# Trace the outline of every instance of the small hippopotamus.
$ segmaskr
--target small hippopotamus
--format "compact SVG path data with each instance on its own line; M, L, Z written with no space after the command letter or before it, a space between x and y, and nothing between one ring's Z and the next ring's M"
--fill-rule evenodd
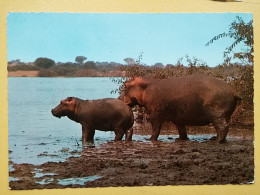
M115 131L115 141L121 140L125 133L125 141L132 141L132 135L133 131L132 127L134 122L134 117L131 108L122 101L117 99L109 98L93 100L84 100L74 97L69 97L64 100L62 100L58 106L51 110L52 114L56 117L60 118L61 117L66 116L72 120L81 124L82 126L82 142L84 143L89 141L93 141L93 138L95 133L95 129L103 131Z
M160 80L149 80L139 77L136 78L132 77L129 81L125 81L123 94L118 98L121 99L130 106L138 105L145 108L145 112L150 116L152 127L152 135L149 140L157 140L161 129L163 121L170 121L175 124L179 133L179 139L187 139L187 134L185 126L202 126L212 123L216 130L217 134L217 140L220 144L224 142L228 131L230 118L238 103L241 99L233 89L227 83L222 80L212 77L200 75L193 75L191 76L179 77Z

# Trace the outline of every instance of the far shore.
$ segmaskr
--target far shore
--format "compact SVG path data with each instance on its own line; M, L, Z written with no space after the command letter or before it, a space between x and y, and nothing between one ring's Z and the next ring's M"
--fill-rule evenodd
M104 73L96 71L91 71L81 70L75 73L74 75L70 76L62 76L64 75L55 76L49 72L43 76L41 71L33 70L19 70L15 71L8 71L8 77L125 77L126 74L125 71L109 71L106 73Z
M38 71L24 71L18 70L20 71L8 71L8 77L36 77L38 75Z

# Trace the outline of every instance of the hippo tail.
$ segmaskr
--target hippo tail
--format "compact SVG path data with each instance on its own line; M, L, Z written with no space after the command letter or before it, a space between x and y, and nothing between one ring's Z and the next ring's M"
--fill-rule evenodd
M243 98L237 94L234 94L235 102L236 102L236 106L239 106L240 105L242 100L243 100Z
M242 101L242 97L237 94L234 95L236 96L234 96L238 103L240 103Z

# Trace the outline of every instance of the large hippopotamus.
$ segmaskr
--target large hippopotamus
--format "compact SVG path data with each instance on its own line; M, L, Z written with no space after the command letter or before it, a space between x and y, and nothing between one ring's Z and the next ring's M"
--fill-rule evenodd
M146 113L148 114L151 120L152 128L152 134L149 140L157 140L160 133L161 128L164 121L171 121L176 125L179 135L179 139L187 139L187 134L185 126L202 126L212 123L216 130L217 134L217 141L220 143L224 142L228 132L230 118L237 105L237 101L241 99L231 87L225 81L212 77L200 75L193 75L191 76L179 77L160 80L149 80L139 77L135 78L131 78L131 80L125 82L123 95L121 97L125 103L131 106L138 105L145 108Z
M69 97L61 101L59 105L55 108L51 110L52 114L57 117L61 117L66 116L72 120L81 124L82 126L82 143L92 141L95 133L95 129L105 131L115 131L115 141L121 140L125 133L125 140L129 142L132 138L133 129L132 129L134 118L132 111L130 107L120 100L111 98L100 99L94 100L84 100L77 98L73 97Z

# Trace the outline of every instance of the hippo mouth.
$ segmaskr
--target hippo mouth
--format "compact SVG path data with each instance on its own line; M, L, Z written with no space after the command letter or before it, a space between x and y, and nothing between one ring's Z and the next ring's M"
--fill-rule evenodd
M129 107L133 108L136 104L133 102L128 102L130 103L126 103Z
M54 112L56 111L52 109L51 111L52 115L58 118L61 118L61 114L60 116L57 112Z
M138 102L136 98L132 97L131 97L129 102L126 102L127 105L131 107L133 107L139 104L138 103Z

